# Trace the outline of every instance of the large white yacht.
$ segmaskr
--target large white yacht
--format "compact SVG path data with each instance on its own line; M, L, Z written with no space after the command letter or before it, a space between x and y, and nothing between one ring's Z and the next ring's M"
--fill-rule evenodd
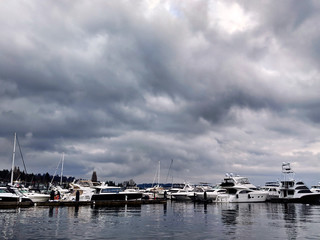
M91 200L94 201L102 201L125 200L123 201L140 199L142 198L142 194L143 193L138 190L134 189L124 190L120 187L112 186L108 186L106 183L105 185L97 186L96 189L96 193L93 194Z
M226 192L221 194L217 194L215 201L218 202L232 202L236 203L247 202L264 202L266 201L268 196L268 192L262 191L257 190L257 187L249 182L248 178L239 176L235 176L232 174L226 174L226 176L220 186L226 190Z
M279 192L279 198L272 199L270 200L276 202L280 202L309 203L320 203L320 193L318 192L311 192L309 188L301 181L298 181L294 180L294 172L291 168L290 163L283 163L282 168L283 180L280 181Z
M224 193L217 195L215 202L228 202L239 203L258 202L263 202L267 201L268 193L264 191L252 190L250 189L230 187L231 188L226 188L226 193Z

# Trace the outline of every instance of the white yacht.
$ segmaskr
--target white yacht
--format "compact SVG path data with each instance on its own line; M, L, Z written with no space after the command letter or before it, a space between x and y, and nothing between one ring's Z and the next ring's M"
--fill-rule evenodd
M228 202L239 203L258 202L264 202L267 200L268 194L267 192L243 188L227 187L225 193L219 194L217 196L215 202Z
M183 189L185 185L185 183L176 183L172 184L170 188L167 191L167 197L168 199L172 199L172 194L177 192Z
M215 201L218 195L221 194L226 193L226 189L222 188L219 186L218 186L211 189L207 189L203 191L199 191L195 193L195 200L198 201Z
M314 193L320 192L320 183L317 184L319 185L315 185L311 186L310 191L312 192L316 192Z
M226 191L225 193L219 194L216 197L215 203L216 202L232 202L236 203L249 202L264 202L266 201L268 196L268 192L262 191L257 190L257 187L249 182L248 178L239 176L235 176L232 174L226 174L226 176L223 181L220 185L220 187L225 189Z
M267 198L267 201L271 201L272 199L279 198L280 192L279 187L279 185L280 187L279 182L266 182L264 186L260 188L260 190L268 192L269 194Z
M69 201L76 201L77 191L79 195L79 201L91 201L91 198L92 196L95 192L95 187L92 182L92 181L87 180L83 180L77 179L79 180L74 180L71 184L70 182L70 187L69 191L63 194L62 199L62 200Z
M31 199L33 203L45 202L49 201L50 197L50 194L46 194L39 192L38 192L35 190L31 190L27 188L19 188L19 191L25 196Z
M96 187L96 191L97 192L92 195L91 201L108 201L121 200L125 201L130 200L134 200L141 199L142 197L142 193L138 190L134 189L124 190L120 187L112 186L105 185L98 186Z
M173 192L171 194L171 198L172 200L183 201L189 201L192 199L188 196L192 196L194 192L194 187L187 183L183 188L178 190L179 191Z
M27 197L22 194L16 189L10 186L5 186L7 187L0 187L0 206L29 206L33 205L33 204L32 200L28 197Z
M312 192L302 181L298 181L294 180L294 172L291 168L290 163L283 163L282 168L283 180L280 181L279 192L280 190L279 197L280 198L272 199L272 201L277 202L282 202L287 203L285 202L304 203L316 203L316 204L320 203L320 193L318 192Z

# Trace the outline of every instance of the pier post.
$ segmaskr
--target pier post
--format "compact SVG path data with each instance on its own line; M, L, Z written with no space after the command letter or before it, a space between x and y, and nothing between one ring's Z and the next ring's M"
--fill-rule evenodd
M78 189L76 192L76 202L79 202L80 197L80 193Z

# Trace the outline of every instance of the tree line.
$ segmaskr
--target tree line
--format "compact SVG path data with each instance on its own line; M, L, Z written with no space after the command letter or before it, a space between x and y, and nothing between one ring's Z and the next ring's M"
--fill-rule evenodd
M40 185L48 186L50 182L56 183L60 182L61 178L60 176L54 176L54 177L47 172L47 173L43 174L37 173L39 174L29 173L24 173L26 172L20 170L19 167L15 167L13 173L13 180L16 181L23 183L28 186L31 185ZM11 179L11 170L3 169L5 170L0 170L0 181L3 185L4 184L10 183ZM69 177L63 176L62 178L62 182L64 183L68 183L72 182L75 178L73 177Z
M48 188L51 181L54 185L59 184L61 180L61 176L53 176L48 173L42 174L25 173L25 172L20 170L19 167L15 167L13 173L13 180L16 181L20 182L26 186L26 187L30 186L34 186L39 187L39 185L41 185L47 188ZM10 183L11 179L11 170L3 169L5 170L0 170L0 184L3 185ZM123 183L119 183L117 184L113 181L108 181L104 182L110 186L132 187L136 186L136 183L131 179L128 181L124 181ZM62 178L62 182L65 187L66 187L72 182L75 180L75 177L69 177L63 176ZM97 178L97 174L94 170L91 179L92 182L98 182Z

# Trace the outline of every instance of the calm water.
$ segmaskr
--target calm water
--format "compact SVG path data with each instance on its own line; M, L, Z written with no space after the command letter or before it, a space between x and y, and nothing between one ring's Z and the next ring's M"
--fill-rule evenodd
M137 207L104 207L96 208L88 206L76 207L38 207L15 209L0 209L0 239L187 239L297 239L320 239L320 205L286 204L264 203L220 204L222 203L202 204L168 202L167 205L144 205Z

